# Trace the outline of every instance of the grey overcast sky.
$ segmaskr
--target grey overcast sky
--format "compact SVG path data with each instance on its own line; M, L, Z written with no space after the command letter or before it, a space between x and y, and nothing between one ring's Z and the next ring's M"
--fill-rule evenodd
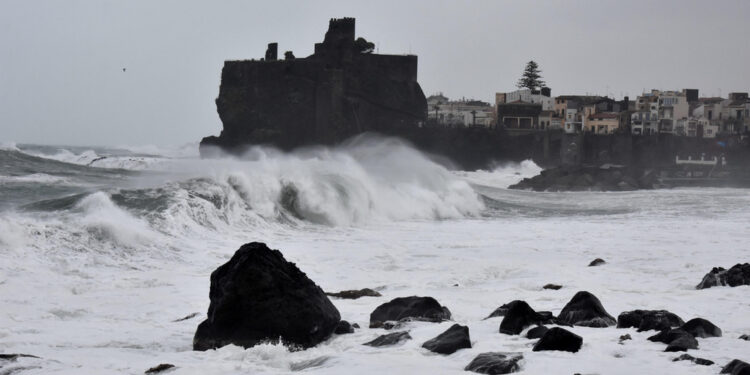
M261 58L268 42L278 42L280 51L292 50L298 58L312 53L314 43L322 41L330 17L357 17L357 35L375 42L380 53L397 54L413 53L419 55L419 80L426 95L441 92L452 98L467 97L493 102L494 92L511 91L527 60L537 60L554 95L595 93L634 97L644 90L698 88L704 97L750 90L750 0L514 1L279 1L222 1L0 0L0 142L82 145L176 145L197 141L203 136L220 133L221 123L214 108L223 60Z

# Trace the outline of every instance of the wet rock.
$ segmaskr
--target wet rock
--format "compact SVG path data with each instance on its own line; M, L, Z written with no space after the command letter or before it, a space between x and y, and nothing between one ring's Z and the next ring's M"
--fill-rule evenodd
M397 344L403 341L412 339L408 332L404 331L400 331L382 335L371 341L363 344L366 345L376 347L388 346Z
M665 349L665 352L673 352L686 351L689 349L697 349L698 345L697 340L692 336L687 335L683 335L670 342Z
M631 335L627 334L623 335L622 334L619 338L619 343L621 344L625 341L629 340L633 340L632 339Z
M711 337L721 337L722 333L721 329L709 321L705 319L699 318L694 318L684 324L681 328L689 333L693 336L702 338Z
M533 351L549 351L549 350L575 352L579 351L582 345L582 337L575 334L562 328L554 327L547 331L537 343L533 346Z
M649 330L657 330L661 331L675 327L679 327L684 324L683 320L677 315L665 310L634 310L621 313L617 319L617 328L628 328L632 327L637 328L638 332Z
M596 258L596 259L590 262L588 266L590 267L599 266L607 263L602 259L600 258Z
M718 286L729 286L734 287L742 285L750 285L750 263L739 264L739 263L727 270L721 267L714 267L709 273L705 275L701 282L695 287L698 289L703 289Z
M518 335L526 328L532 325L540 323L543 319L524 301L517 300L510 303L510 307L507 311L499 327L499 332L504 334L513 335Z
M746 334L742 334L744 335L739 336L739 339L747 341L750 341L750 335Z
M451 313L446 307L442 306L432 297L422 297L413 296L409 297L400 297L379 306L370 314L370 328L382 328L386 322L401 322L414 320L418 321L439 322L451 319Z
M480 354L476 357L465 367L464 371L470 371L482 374L506 374L516 372L520 370L519 362L523 359L523 355L520 353L494 352L488 352Z
M512 301L512 302L504 304L497 308L489 315L485 318L484 317L485 320L491 318L496 317L500 317L505 316L506 313L512 304L519 301Z
M740 360L734 359L722 368L720 374L743 375L750 375L750 364Z
M471 343L469 333L469 327L455 324L447 330L436 337L424 343L422 347L439 354L451 354L460 349L467 348L471 348Z
M677 351L686 351L689 349L698 349L698 341L689 333L681 328L674 328L676 329L665 330L648 338L651 341L664 343L668 345L666 351L670 352Z
M359 329L360 327L358 323L353 323L352 326L354 328Z
M14 353L12 353L7 354L0 354L0 360L11 361L15 361L19 358L41 358L36 356L27 354Z
M592 327L607 327L616 324L616 320L610 315L606 311L597 297L590 293L585 291L580 291L564 307L556 320L573 325Z
M336 327L334 331L334 333L339 335L343 334L347 334L354 333L354 327L348 322L344 320L341 320Z
M192 313L182 318L177 319L172 321L173 322L178 322L185 321L191 319L200 315L198 312L194 312L196 313Z
M709 366L714 364L714 362L706 359L700 358L696 358L688 354L682 354L682 355L678 357L673 359L673 362L682 361L683 361L687 360L699 365Z
M545 326L541 325L531 329L527 332L526 337L529 339L539 339L550 329Z
M346 290L335 293L325 293L329 296L344 299L357 299L363 297L379 297L383 295L373 289L365 288L358 290Z
M292 263L285 260L280 251L269 249L265 244L254 242L242 246L228 262L218 268L211 274L210 303L207 319L198 326L193 342L194 350L205 350L233 344L247 348L262 342L280 340L285 344L305 348L313 346L324 340L332 334L340 321L340 313L320 288Z
M537 314L540 320L541 324L551 324L555 323L556 319L552 313L553 312L547 311L537 311Z
M557 284L551 284L551 283L543 286L543 289L558 290L562 288L562 286Z
M172 364L160 364L156 366L149 369L145 371L145 374L154 374L163 372L167 370L175 368L176 367Z
M308 369L322 366L324 364L332 357L329 356L323 356L315 358L308 360L304 360L299 362L291 363L290 366L290 370L294 372L302 371Z

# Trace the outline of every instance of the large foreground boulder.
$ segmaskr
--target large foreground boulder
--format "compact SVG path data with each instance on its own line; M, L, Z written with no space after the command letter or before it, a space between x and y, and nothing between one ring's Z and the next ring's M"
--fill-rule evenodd
M579 291L565 306L560 313L557 319L560 322L574 325L600 328L615 325L616 321L612 316L608 314L597 297L586 291Z
M280 251L270 249L263 243L253 242L242 246L228 262L218 268L211 274L210 301L207 319L198 326L193 343L194 350L205 350L232 344L247 348L262 342L281 339L284 344L304 348L316 345L331 335L340 321L340 314L321 289L291 262L286 261Z
M705 275L703 279L696 287L698 289L703 289L718 286L729 286L734 287L742 285L750 285L750 263L745 263L743 264L737 264L727 270L721 267L713 268L709 273Z
M396 298L391 301L377 307L370 315L370 328L388 328L387 322L401 322L414 320L418 321L439 322L451 319L451 313L446 307L442 306L432 297L423 297L412 296Z
M425 342L422 347L439 354L451 354L460 349L471 348L471 343L469 333L469 327L455 324L449 328L449 329L432 339Z
M617 328L637 328L638 332L650 330L656 330L661 331L680 326L684 324L683 320L675 314L665 310L635 310L623 312L617 317Z
M523 355L519 353L489 352L479 354L465 367L465 371L470 371L482 374L506 374L519 371L520 369L519 361L523 360Z
M556 351L561 351L576 352L580 350L583 341L581 336L575 334L562 328L554 327L548 330L534 346L532 350L535 351L547 351L551 350Z

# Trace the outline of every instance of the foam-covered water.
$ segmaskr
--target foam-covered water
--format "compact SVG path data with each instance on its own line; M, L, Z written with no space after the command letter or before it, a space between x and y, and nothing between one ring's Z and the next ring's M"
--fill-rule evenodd
M503 165L491 171L452 172L395 139L359 138L337 148L312 148L288 154L265 148L252 148L244 157L202 160L181 148L161 151L155 147L108 149L15 145L0 146L0 293L4 305L0 312L0 351L34 354L42 359L24 358L1 368L33 367L26 373L139 373L159 363L174 363L178 374L286 373L309 364L308 373L460 373L473 357L484 351L523 351L525 373L677 374L718 372L717 366L748 355L737 335L750 332L750 322L746 321L748 287L692 289L712 266L728 266L748 260L749 194L740 189L690 189L605 193L540 193L506 190L507 186L540 171L532 162ZM208 305L209 274L243 243L260 240L281 251L327 291L377 287L385 297L333 301L345 319L367 328L369 314L377 305L399 296L429 294L450 308L456 322L469 325L474 348L446 356L433 355L419 346L447 328L449 324L410 323L412 340L394 348L371 348L361 344L384 332L363 328L354 334L335 337L313 349L294 353L279 345L263 345L246 350L232 346L209 352L191 352L192 336ZM580 353L531 352L532 340L497 333L499 319L481 320L499 305L514 299L526 299L533 308L557 313L578 289L595 293L612 315L635 308L668 309L687 319L701 316L723 328L724 338L700 339L701 350L690 354L714 360L718 365L705 367L670 361L674 355L662 352L665 345L645 341L648 334L631 330L572 328L585 339ZM605 267L587 268L587 263L598 256L609 261ZM563 284L561 291L542 290L546 283ZM629 332L635 339L619 345L618 336ZM174 321L193 313L196 318Z

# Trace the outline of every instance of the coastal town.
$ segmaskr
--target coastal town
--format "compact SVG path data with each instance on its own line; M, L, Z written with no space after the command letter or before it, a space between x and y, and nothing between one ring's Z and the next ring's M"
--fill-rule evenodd
M750 130L750 99L747 92L734 92L725 97L702 97L697 89L668 90L653 90L643 93L632 100L626 96L619 100L607 96L587 95L566 95L552 96L550 87L542 87L537 89L524 88L508 92L495 93L494 105L480 100L451 100L440 92L427 97L428 113L426 124L451 127L486 127L506 130L510 134L519 135L547 131L561 131L568 134L583 133L604 135L613 134L652 135L659 134L703 138L715 138L719 136L744 136Z

